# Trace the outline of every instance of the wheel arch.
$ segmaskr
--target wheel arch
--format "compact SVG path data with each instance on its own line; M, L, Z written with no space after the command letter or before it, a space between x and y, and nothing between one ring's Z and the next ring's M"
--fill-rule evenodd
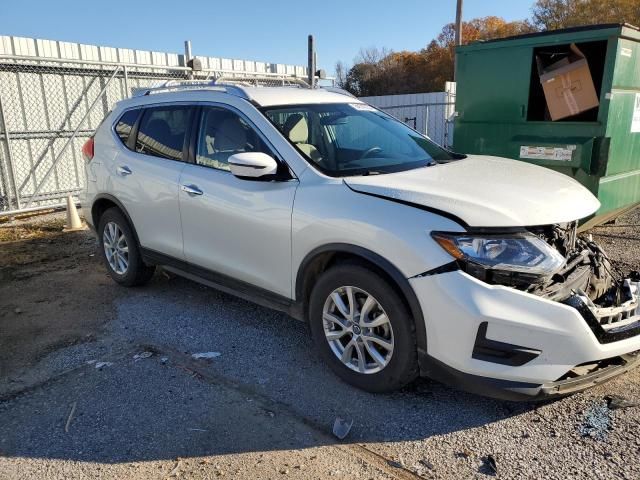
M333 243L318 247L307 254L301 263L296 274L295 289L295 297L303 312L304 318L308 319L307 312L310 294L317 278L330 267L339 263L354 262L367 266L382 276L394 286L411 313L415 328L419 359L426 357L427 347L426 327L420 304L416 295L408 280L393 263L380 255L363 247L350 244Z
M125 217L134 235L136 243L140 246L138 235L132 220L127 210L121 202L115 197L109 194L99 194L93 202L91 208L91 215L96 231L98 231L100 217L101 217L103 213L109 209L114 207L120 210Z

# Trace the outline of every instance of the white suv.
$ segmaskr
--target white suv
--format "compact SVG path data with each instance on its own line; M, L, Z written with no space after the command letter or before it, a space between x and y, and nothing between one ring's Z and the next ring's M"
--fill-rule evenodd
M247 87L229 84L176 86L154 89L118 104L83 148L88 179L83 204L87 220L95 227L106 266L113 280L128 287L149 281L156 266L306 320L321 355L336 374L357 387L376 392L398 389L422 374L478 393L513 399L564 395L603 381L634 366L640 345L639 275L625 279L614 272L603 251L590 240L576 236L577 221L593 214L600 207L597 198L571 178L547 169L508 159L453 154L386 114L346 94L326 89Z

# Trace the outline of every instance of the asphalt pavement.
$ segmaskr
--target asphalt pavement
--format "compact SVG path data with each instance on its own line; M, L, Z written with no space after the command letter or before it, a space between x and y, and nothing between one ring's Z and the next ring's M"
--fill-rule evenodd
M635 371L597 388L556 402L541 404L504 402L471 395L423 378L396 394L378 395L362 392L339 381L317 357L306 325L286 316L180 278L157 274L148 286L129 290L107 282L86 281L85 289L102 288L110 300L102 323L89 338L54 349L34 360L22 376L0 384L0 478L287 478L640 478L640 408L608 409L606 395L619 395L632 400L640 398L640 372ZM354 421L350 433L341 442L331 432L336 416ZM65 315L65 303L50 310L51 328L55 328L56 319ZM194 359L192 354L214 352L209 359ZM632 243L621 255L638 250L639 242ZM34 278L26 278L22 284L26 290ZM96 269L104 268L92 257ZM637 266L637 256L628 262Z

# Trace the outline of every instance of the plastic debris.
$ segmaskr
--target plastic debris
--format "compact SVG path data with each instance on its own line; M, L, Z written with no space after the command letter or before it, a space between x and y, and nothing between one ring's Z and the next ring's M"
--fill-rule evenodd
M333 429L333 434L340 440L344 439L348 435L353 424L353 419L344 419L340 417L337 417L334 422Z
M425 459L420 459L418 463L422 466L428 468L426 469L433 470L434 468L434 466L429 460Z
M104 367L108 367L113 365L113 362L96 362L95 364L95 368L97 369L101 369Z
M192 358L197 359L210 359L215 358L221 356L221 352L203 352L201 353L196 353L192 354Z
M610 430L611 423L610 410L606 403L593 404L589 409L584 412L582 423L579 425L578 430L583 437L590 437L602 441L606 439L609 428Z
M180 469L182 465L182 460L177 458L175 467L172 470L168 475L167 478L173 477L174 476L178 476Z
M612 410L616 410L617 409L635 407L640 405L640 403L625 398L621 396L615 395L609 395L604 397L604 399L607 403L608 408Z
M490 473L494 475L497 474L497 464L495 458L490 454L485 457L484 462L490 472Z
M70 426L74 416L77 404L77 402L74 402L71 407L71 409L64 429L65 433L68 433L69 431Z
M404 468L402 464L399 462L392 460L387 460L387 464L395 468Z
M166 364L168 361L169 360L168 357L162 357L161 359L161 363L164 364Z
M153 352L149 351L144 351L144 352L134 355L133 358L135 360L150 358L153 354Z

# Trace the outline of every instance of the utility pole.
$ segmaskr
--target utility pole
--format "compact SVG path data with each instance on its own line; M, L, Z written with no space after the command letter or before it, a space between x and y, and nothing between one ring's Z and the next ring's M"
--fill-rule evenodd
M186 67L188 66L188 62L191 60L192 56L192 47L191 42L192 41L188 40L184 42L184 66ZM187 73L187 75L189 79L193 79L193 70L192 70Z
M456 16L455 27L455 43L456 47L462 45L463 41L462 23L463 7L463 0L457 0ZM454 57L454 80L456 79L457 61L457 52Z
M308 38L308 81L310 88L315 88L316 59L314 38L313 35L309 35Z

